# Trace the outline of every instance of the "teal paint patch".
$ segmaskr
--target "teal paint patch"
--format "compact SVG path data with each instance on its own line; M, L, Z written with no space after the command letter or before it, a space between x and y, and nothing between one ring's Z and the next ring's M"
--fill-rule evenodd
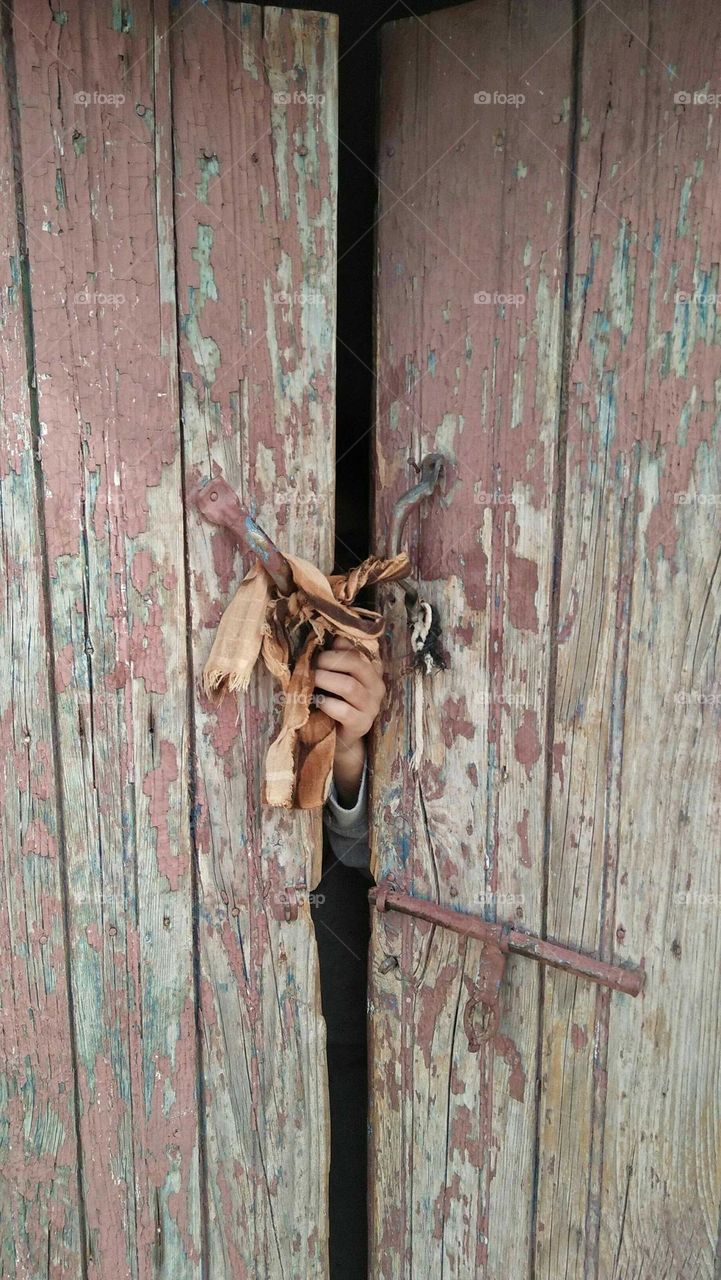
M693 178L689 176L683 182L679 206L679 212L676 227L676 234L677 238L682 238L686 236L688 232L688 209L691 191L692 190Z
M671 365L672 333L665 333L663 336L663 343L662 354L660 364L660 377L663 379L669 375Z
M202 203L207 204L208 200L208 191L210 179L218 176L220 172L220 167L217 155L213 153L209 156L202 152L199 157L199 166L201 173L200 181L196 185L196 198Z
M409 832L405 831L400 835L396 851L397 855L401 863L405 868L409 860L411 852L411 838Z
M218 297L211 260L211 256L213 245L213 229L209 226L199 223L196 246L192 249L191 256L198 265L199 269L199 288L191 291L201 298L201 311L207 299L217 301Z
M689 425L691 416L692 406L691 402L687 401L684 405L681 411L677 432L677 445L681 448L685 448L687 442Z
M675 307L674 324L671 336L672 340L671 352L673 359L674 372L679 376L686 377L687 369L689 353L689 338L691 327L690 309L691 311L689 296L684 294L677 294Z
M64 177L61 170L56 170L55 188L57 205L58 208L65 208L67 202L64 181Z
M53 21L62 26L66 25L68 21L68 14L66 10L53 11Z
M85 154L87 142L86 136L76 130L73 134L72 142L73 150L77 158Z
M112 19L112 29L117 32L123 34L130 33L133 27L133 18L130 10L124 8L120 0L113 0Z
M599 424L600 430L599 439L602 450L607 452L616 434L617 414L617 398L615 384L615 372L610 370L603 374L601 385L601 393L599 403Z
M9 262L11 282L7 288L7 299L9 307L15 307L18 303L21 281L19 265L17 259L11 254Z
M207 388L213 384L221 361L220 350L215 340L203 334L200 327L200 319L207 299L217 300L212 269L208 260L200 269L201 283L199 288L190 285L188 292L188 313L181 318L181 328L191 348L198 369L202 371L203 385ZM198 260L198 250L193 250L192 256ZM205 228L208 232L212 244L212 229Z

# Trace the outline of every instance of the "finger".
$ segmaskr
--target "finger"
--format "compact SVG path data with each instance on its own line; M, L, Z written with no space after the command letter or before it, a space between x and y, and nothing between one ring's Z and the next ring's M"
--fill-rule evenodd
M316 665L316 669L336 671L352 675L371 690L376 689L383 682L380 670L369 658L356 652L325 650L319 654Z
M364 705L367 701L367 692L364 686L352 676L338 672L326 670L316 670L315 687L325 690L342 698L357 710L365 710Z
M343 699L325 694L318 696L316 700L321 709L334 720L346 727L353 723L358 712Z
M380 654L370 655L361 650L346 637L338 633L334 638L331 649L337 652L342 651L354 651L366 661L377 667L382 668L382 661Z

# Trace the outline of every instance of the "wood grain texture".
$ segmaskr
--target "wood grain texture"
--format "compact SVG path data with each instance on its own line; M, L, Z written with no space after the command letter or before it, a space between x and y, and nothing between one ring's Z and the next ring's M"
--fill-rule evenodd
M258 684L238 720L235 698L212 708L195 694L213 630L244 568L226 541L184 510L186 480L218 464L284 546L332 567L337 41L334 20L242 5L43 5L31 0L5 28L19 87L0 100L0 170L7 237L0 323L0 525L3 555L2 804L2 1010L0 1274L15 1277L325 1277L327 1270L327 1113L324 1028L308 896L320 872L320 816L260 815L261 765L276 713L269 681ZM30 271L23 276L13 194L13 160L17 169ZM299 920L284 921L288 885L298 887Z
M2 283L0 291L0 528L2 590L0 600L0 884L0 1276L46 1280L55 1275L79 1275L82 1257L81 1199L77 1173L76 1102L72 1055L61 848L61 824L55 784L56 755L53 735L52 692L45 613L42 508L37 505L28 355L33 356L26 342L27 254L16 212L13 77L9 73L0 84L0 182ZM11 51L4 36L2 66L12 68Z
M69 963L74 1001L87 1266L105 1275L194 1277L200 1274L200 1200L192 948L185 617L174 284L167 242L172 212L168 58L145 5L123 15L116 4L51 6L30 1L14 24L23 180L31 269L30 295L40 424L42 477L59 742L60 798L65 818L64 862L68 881Z
M182 404L188 483L220 470L283 550L304 555L330 571L333 546L336 196L337 24L334 18L240 5L192 7L172 37ZM325 1065L325 1026L320 1013L317 958L308 897L319 876L320 814L261 810L262 761L282 710L265 670L256 673L248 696L210 703L201 692L200 678L219 618L251 560L238 554L229 536L191 514L188 528L197 762L194 784L200 879L201 1018L207 1125L210 1275L305 1279L327 1275L328 1110ZM285 922L284 904L296 893L298 920Z
M425 594L440 609L450 666L426 684L423 765L415 779L408 761L416 737L404 610L394 607L388 657L392 693L376 743L373 804L376 875L394 873L407 892L537 930L542 925L546 703L549 682L555 463L561 372L561 329L567 226L571 7L565 3L525 8L497 0L392 25L384 31L382 62L377 348L376 538L383 539L394 499L414 481L409 461L437 449L449 457L444 493L414 519L409 538ZM512 960L504 983L502 1024L495 1041L472 1054L462 1022L479 974L480 947L445 931L384 918L374 929L372 964L373 1083L371 1092L372 1274L385 1279L415 1275L525 1277L531 1271L539 977L536 965ZM398 967L380 971L385 953L398 956Z
M719 228L716 214L721 118L718 104L674 102L674 94L718 87L721 15L701 0L683 18L661 3L614 6L616 15L589 7L582 33L569 389L554 746L560 767L553 777L548 932L616 960L642 960L648 975L642 1001L606 996L558 975L549 976L544 1014L537 1256L538 1277L710 1279L718 1274L717 1245L721 1199L721 1029L717 985L721 954L719 675L721 477L719 473Z
M408 921L375 923L372 1002L373 1064L374 1276L411 1276L420 1256L435 1274L611 1280L717 1276L721 1195L718 974L721 945L721 896L715 847L721 792L719 757L719 232L714 214L721 110L713 94L718 81L719 13L700 0L688 24L662 4L590 6L571 36L559 9L471 6L391 28L384 43L378 289L377 537L387 528L391 501L410 481L407 457L445 448L453 462L444 498L427 509L412 532L424 589L444 615L450 670L435 680L425 706L425 765L415 783L406 758L414 739L404 614L394 610L390 654L394 693L375 750L376 872L391 872L414 893L509 918L520 893L523 923L611 960L643 962L648 980L642 1000L607 993L553 972L541 981L519 960L506 979L500 1035L471 1073L461 1020L478 956ZM459 141L467 116L461 83L471 69L494 110L496 92L525 92L526 100L490 133L505 168L500 182L474 131ZM489 313L477 336L462 309L470 269L483 292L525 295L514 325ZM543 33L525 76L504 74L537 22ZM572 286L560 336L561 278L567 269ZM567 238L561 163L565 157L571 204ZM386 953L398 957L398 968L378 968Z

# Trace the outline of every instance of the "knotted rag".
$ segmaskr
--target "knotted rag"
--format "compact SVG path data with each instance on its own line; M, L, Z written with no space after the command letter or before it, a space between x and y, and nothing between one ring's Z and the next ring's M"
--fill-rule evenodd
M282 594L259 559L249 571L223 614L202 678L206 695L246 689L259 654L280 687L283 712L280 728L266 754L263 804L308 810L322 805L330 790L337 724L313 702L314 679L313 660L316 652L336 635L344 636L373 659L378 657L384 622L383 615L351 604L363 586L406 577L410 567L406 553L387 560L371 557L346 574L327 576L309 561L286 554L295 586L289 595Z

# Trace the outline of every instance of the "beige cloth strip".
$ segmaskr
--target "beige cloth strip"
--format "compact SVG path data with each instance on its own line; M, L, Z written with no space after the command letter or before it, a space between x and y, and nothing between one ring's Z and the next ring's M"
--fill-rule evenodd
M304 809L322 806L330 790L335 743L335 722L311 702L314 688L314 655L334 635L343 635L371 657L377 657L385 623L381 614L353 606L354 597L365 585L407 577L410 567L405 552L388 561L372 556L346 574L327 576L309 561L290 555L285 556L292 569L295 589L287 596L281 594L259 559L248 572L222 616L203 675L203 688L208 697L246 689L259 655L284 694L282 723L266 755L263 801L267 805Z

